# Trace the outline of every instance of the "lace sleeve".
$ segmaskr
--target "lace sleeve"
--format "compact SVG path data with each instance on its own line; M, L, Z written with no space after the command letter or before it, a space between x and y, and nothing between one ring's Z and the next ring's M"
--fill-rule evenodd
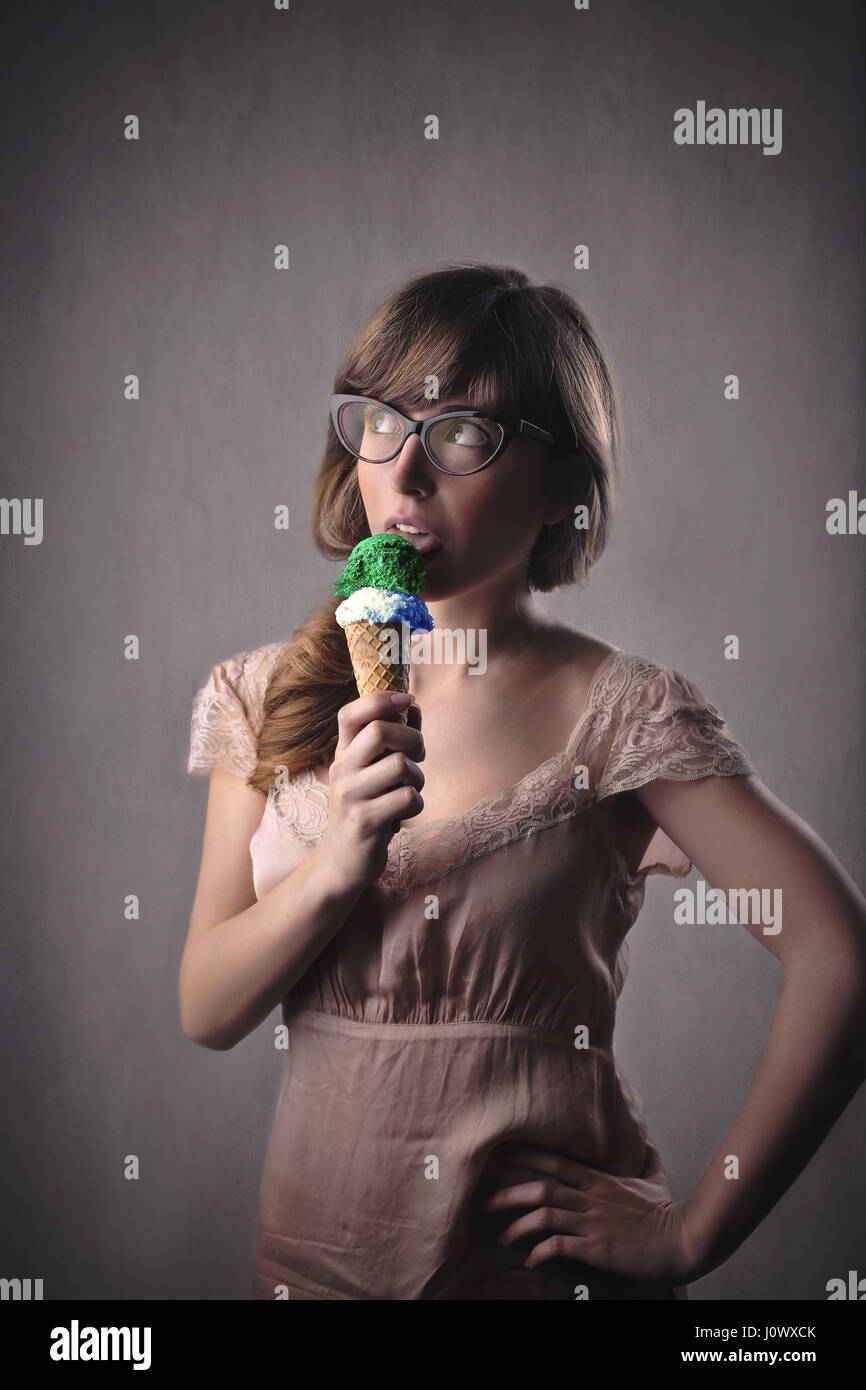
M757 770L744 748L732 734L719 710L707 700L697 686L678 671L654 666L625 692L614 720L612 736L598 792L599 799L634 789L655 780L691 781L710 776L754 775ZM680 878L691 871L691 862L665 832L658 828L639 866L639 872L671 874Z
M187 771L193 774L207 774L214 765L245 779L251 775L257 763L257 745L263 718L264 693L274 659L282 645L276 642L255 652L242 652L214 665L206 682L197 692L193 701L190 728L190 746Z

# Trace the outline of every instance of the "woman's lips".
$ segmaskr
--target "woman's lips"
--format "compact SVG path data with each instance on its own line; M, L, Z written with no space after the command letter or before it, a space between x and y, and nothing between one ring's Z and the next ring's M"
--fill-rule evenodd
M441 542L429 533L411 533L400 530L393 526L389 528L389 533L400 535L411 542L421 554L429 554L442 548Z

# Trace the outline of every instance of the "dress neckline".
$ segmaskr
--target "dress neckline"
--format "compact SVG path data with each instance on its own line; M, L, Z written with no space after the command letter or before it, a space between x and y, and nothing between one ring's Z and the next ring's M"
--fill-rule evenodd
M594 712L602 678L622 654L622 649L614 647L602 659L591 677L582 712L564 748L533 768L512 784L484 795L464 812L423 822L417 826L413 817L402 824L391 840L391 850L398 844L406 847L414 836L428 836L433 832L440 832L450 827L470 822L487 808L504 801L515 799L526 783L533 782L548 769L553 769L574 754ZM330 785L321 781L310 768L310 775L323 790L328 801Z

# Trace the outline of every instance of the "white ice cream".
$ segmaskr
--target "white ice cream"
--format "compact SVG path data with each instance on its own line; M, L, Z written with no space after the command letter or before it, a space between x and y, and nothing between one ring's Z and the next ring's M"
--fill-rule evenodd
M380 623L387 622L400 618L405 611L407 600L405 594L373 587L362 587L340 603L335 612L336 621L344 628L353 623L363 620Z

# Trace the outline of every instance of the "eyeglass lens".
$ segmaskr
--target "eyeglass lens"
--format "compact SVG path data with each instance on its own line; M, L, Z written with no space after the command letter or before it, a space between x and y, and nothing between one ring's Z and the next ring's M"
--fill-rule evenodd
M436 462L447 471L458 473L470 472L480 467L492 457L502 441L504 430L498 422L482 417L455 417L438 422L427 434L427 446ZM365 461L382 462L395 457L404 441L404 429L398 417L386 406L359 401L341 405L339 417L341 431L351 450Z

